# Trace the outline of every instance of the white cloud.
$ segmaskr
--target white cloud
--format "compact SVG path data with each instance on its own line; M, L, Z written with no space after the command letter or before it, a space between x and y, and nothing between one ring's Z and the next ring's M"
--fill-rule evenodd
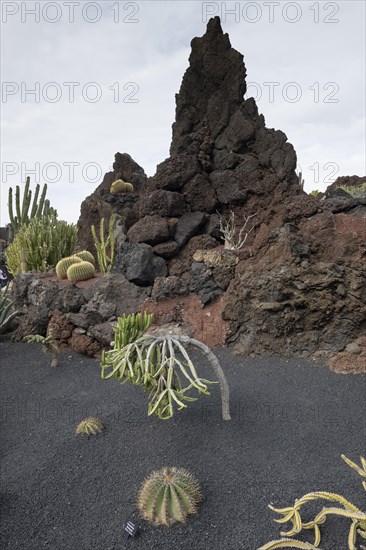
M110 169L116 151L127 152L152 176L156 165L168 156L175 110L175 97L188 64L191 39L206 32L202 14L209 7L220 15L236 6L236 2L119 2L119 23L114 22L116 2L106 0L100 2L102 17L95 25L82 19L81 12L88 2L81 2L75 13L75 22L70 24L64 2L57 2L62 9L62 18L56 25L43 20L35 24L30 15L22 24L19 14L8 17L8 22L2 25L2 77L4 82L14 82L21 88L22 81L29 88L40 82L41 95L38 104L29 94L23 104L19 92L2 104L2 146L1 225L8 221L6 202L8 187L24 182L26 173L38 162L42 170L47 163L57 163L61 170L60 181L48 184L49 197L63 219L77 221L82 200L100 184L84 178L87 163L97 163L102 174ZM339 168L333 179L339 175L364 174L365 76L364 22L365 4L361 2L281 2L275 9L273 23L269 22L269 8L262 2L253 3L261 8L261 17L255 24L245 20L255 16L254 12L244 12L247 2L239 2L240 14L228 14L222 24L224 31L229 33L232 45L243 54L247 69L247 82L256 82L261 86L262 96L258 103L259 111L265 115L267 126L283 130L295 147L308 190L326 187L331 170L323 166L334 161ZM59 84L62 94L60 101L52 103L42 97L45 84L53 81ZM301 99L295 104L285 100L282 94L289 82L296 82L302 93ZM302 15L297 23L286 22L282 12L289 3L300 6ZM82 90L88 82L97 82L103 95L97 103L87 103L85 93L95 91L92 87ZM76 82L74 103L68 102L68 89L63 82ZM273 103L268 98L269 87L264 82L278 82ZM13 176L6 176L4 169L10 161L19 169ZM75 181L70 181L69 162L78 162L75 172ZM133 90L138 103L125 102ZM319 23L314 22L315 6L319 7ZM120 94L119 102L114 102L114 93L118 86ZM138 23L122 22L127 17L138 19ZM326 19L339 19L338 23L324 23ZM288 19L297 15L291 10L287 12ZM319 165L319 183L317 179L315 162ZM339 6L339 13L333 13L334 6ZM339 103L326 102L334 97ZM135 4L139 10L131 15ZM288 87L289 94L297 90ZM28 8L35 3L26 1ZM41 173L40 184L45 181Z

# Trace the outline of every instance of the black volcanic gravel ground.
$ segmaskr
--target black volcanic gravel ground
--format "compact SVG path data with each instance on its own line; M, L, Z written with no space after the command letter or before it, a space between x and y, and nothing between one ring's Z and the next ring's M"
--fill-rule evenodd
M279 527L272 521L275 516L267 507L269 501L280 507L291 505L295 498L314 490L326 490L340 493L360 507L365 508L365 495L358 475L340 460L342 452L358 463L360 454L365 455L365 416L366 376L338 376L319 364L295 359L237 357L227 350L216 350L227 377L231 390L232 421L221 421L219 386L214 386L212 398L203 396L187 410L177 413L170 422L147 417L147 396L138 388L100 379L99 362L74 353L60 356L60 367L52 368L38 346L2 341L0 345L1 363L1 550L119 550L127 547L133 550L254 550L272 538L279 538ZM200 481L204 498L199 514L190 518L186 525L177 524L170 529L151 526L138 518L135 507L136 494L141 483L150 471L165 465L183 466L192 471ZM329 518L323 528L322 549L346 550L349 520ZM108 428L96 437L75 436L76 423L88 415L98 416ZM136 520L141 528L137 538L124 540L123 526L124 518ZM212 378L212 373L197 359L196 364L204 375Z

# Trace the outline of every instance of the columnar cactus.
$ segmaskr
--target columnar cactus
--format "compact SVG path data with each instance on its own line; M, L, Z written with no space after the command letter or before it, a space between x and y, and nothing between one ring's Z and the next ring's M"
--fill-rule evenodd
M84 261L87 261L91 263L95 266L96 262L94 257L92 253L86 250L84 250L74 254L74 255Z
M56 268L56 274L58 278L63 279L67 279L67 271L70 266L74 264L81 263L82 259L79 257L75 256L70 256L62 259L57 263Z
M137 504L139 511L146 520L156 525L165 525L169 527L176 522L185 522L187 515L197 513L197 507L202 498L199 484L195 477L188 471L183 468L169 467L165 467L160 470L153 471L143 483L139 492Z
M32 192L30 189L30 177L27 177L23 197L22 205L20 205L20 187L16 185L15 198L16 215L14 217L13 206L13 191L11 187L9 189L8 208L10 221L15 235L22 225L27 225L32 218L40 218L56 211L50 207L49 200L45 199L47 188L47 184L44 184L39 203L38 202L38 198L41 185L37 184L31 210L29 214L30 203L31 205Z
M89 262L85 261L78 262L80 263L75 263L68 268L67 273L67 277L69 281L74 282L82 281L90 279L95 276L95 269L93 265Z
M134 189L132 184L128 182L123 181L122 179L118 179L112 183L110 189L110 193L114 194L121 193L129 193L133 192Z

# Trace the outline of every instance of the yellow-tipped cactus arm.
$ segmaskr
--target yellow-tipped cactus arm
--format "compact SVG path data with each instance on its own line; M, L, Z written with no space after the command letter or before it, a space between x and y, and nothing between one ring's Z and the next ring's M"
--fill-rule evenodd
M316 548L312 545L310 543L293 540L291 539L284 538L272 541L259 548L258 550L272 550L280 548L297 548L305 550L316 550Z
M359 473L361 476L366 478L366 460L361 456L360 458L362 466L362 467L359 466L344 455L341 455L341 457L346 463L348 465Z

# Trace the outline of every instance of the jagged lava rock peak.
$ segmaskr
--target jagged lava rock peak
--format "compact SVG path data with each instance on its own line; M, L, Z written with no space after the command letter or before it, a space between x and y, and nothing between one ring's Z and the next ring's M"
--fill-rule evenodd
M190 324L194 333L211 344L233 343L241 353L276 353L307 356L331 356L338 352L347 353L346 346L355 340L361 343L351 357L356 367L365 360L363 343L366 333L366 286L365 263L366 205L362 196L334 207L334 200L317 200L303 191L295 171L296 154L283 131L267 128L253 98L244 99L246 70L242 55L231 46L228 35L223 33L219 17L209 20L206 32L202 37L193 39L189 65L176 98L176 115L169 158L158 165L154 177L147 178L142 168L126 153L116 153L113 172L106 174L102 183L82 204L79 223L81 246L94 250L89 227L115 212L119 219L116 271L133 284L144 288L150 299L142 306L155 311L158 321L185 322ZM227 216L233 211L238 230L250 215L254 227L241 251L224 250L218 215ZM127 195L114 195L109 192L110 184L119 177L134 184L134 192Z

